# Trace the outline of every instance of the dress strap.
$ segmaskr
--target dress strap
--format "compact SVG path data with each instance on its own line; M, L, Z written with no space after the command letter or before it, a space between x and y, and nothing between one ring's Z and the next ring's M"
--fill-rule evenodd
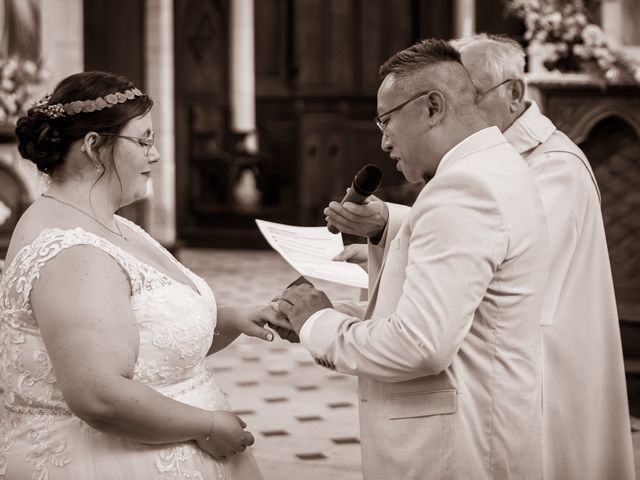
M21 309L30 308L30 295L33 285L38 278L44 265L62 251L68 248L79 245L88 245L98 248L112 257L121 267L127 276L131 287L132 294L140 291L142 283L134 258L126 255L123 251L102 237L78 228L66 230L54 228L52 229L44 229L32 243L22 248L4 272L0 285L2 291L1 298L4 303L11 297L12 308Z
M120 221L147 241L164 256L181 270L185 276L190 279L200 293L206 292L209 288L205 281L200 277L190 270L173 256L169 251L147 232L142 228L132 221L121 216L117 216L118 220Z

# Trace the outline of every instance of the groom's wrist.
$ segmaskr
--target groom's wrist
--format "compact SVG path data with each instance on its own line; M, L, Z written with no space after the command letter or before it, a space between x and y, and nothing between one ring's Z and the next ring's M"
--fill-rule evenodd
M307 350L311 343L310 339L312 330L315 323L318 319L321 316L328 310L331 308L326 308L317 311L308 318L299 330L298 335L299 335L301 344L307 348Z

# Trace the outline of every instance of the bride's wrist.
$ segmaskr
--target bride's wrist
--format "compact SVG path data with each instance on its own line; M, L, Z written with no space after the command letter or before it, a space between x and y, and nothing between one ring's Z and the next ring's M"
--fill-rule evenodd
M203 441L207 442L213 438L215 434L215 415L214 411L206 411L206 419L202 423L202 428L194 440L198 441Z
M217 311L217 319L216 326L215 330L217 334L221 334L226 335L237 330L236 323L237 325L237 315L236 308L228 305L219 305Z
M205 441L208 441L212 439L215 433L215 415L213 411L211 411L210 413L209 411L210 422L210 426L208 431L204 438Z

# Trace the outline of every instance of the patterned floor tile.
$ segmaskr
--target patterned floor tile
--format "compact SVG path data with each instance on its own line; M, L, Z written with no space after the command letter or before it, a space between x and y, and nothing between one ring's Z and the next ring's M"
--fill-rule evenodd
M356 379L318 367L304 348L278 340L271 343L251 338L239 338L232 345L217 353L208 362L216 373L218 381L227 394L233 410L246 421L257 440L253 449L266 480L278 480L286 478L312 480L354 480L362 478L359 444L358 417L356 405ZM183 263L207 280L220 304L249 303L270 301L299 276L279 255L271 251L238 251L187 249L180 252L179 257ZM356 300L361 290L320 281L312 282L325 291L332 300Z
M359 440L356 383L355 378L332 372L316 365L304 348L277 340L272 343L250 338L241 338L208 360L216 372L219 383L226 392L233 409L247 422L256 439L254 451L266 480L296 479L315 480L362 480ZM279 294L283 288L299 276L276 252L267 251L186 249L180 252L179 257L187 266L207 280L220 304L264 302ZM314 280L314 284L325 291L332 300L357 300L360 294L360 289ZM635 464L640 466L640 419L632 418Z

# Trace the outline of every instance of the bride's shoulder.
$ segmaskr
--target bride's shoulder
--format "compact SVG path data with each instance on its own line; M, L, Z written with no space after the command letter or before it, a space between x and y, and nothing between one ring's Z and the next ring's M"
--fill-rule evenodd
M38 199L29 206L21 216L16 225L12 234L5 259L5 266L10 264L14 257L21 251L39 241L47 234L52 237L65 235L70 235L75 231L77 226L72 223L58 212Z
M31 245L41 233L44 228L45 215L37 201L29 206L23 213L19 219L13 231L10 241L5 260L6 264L9 264L15 255L26 246Z

